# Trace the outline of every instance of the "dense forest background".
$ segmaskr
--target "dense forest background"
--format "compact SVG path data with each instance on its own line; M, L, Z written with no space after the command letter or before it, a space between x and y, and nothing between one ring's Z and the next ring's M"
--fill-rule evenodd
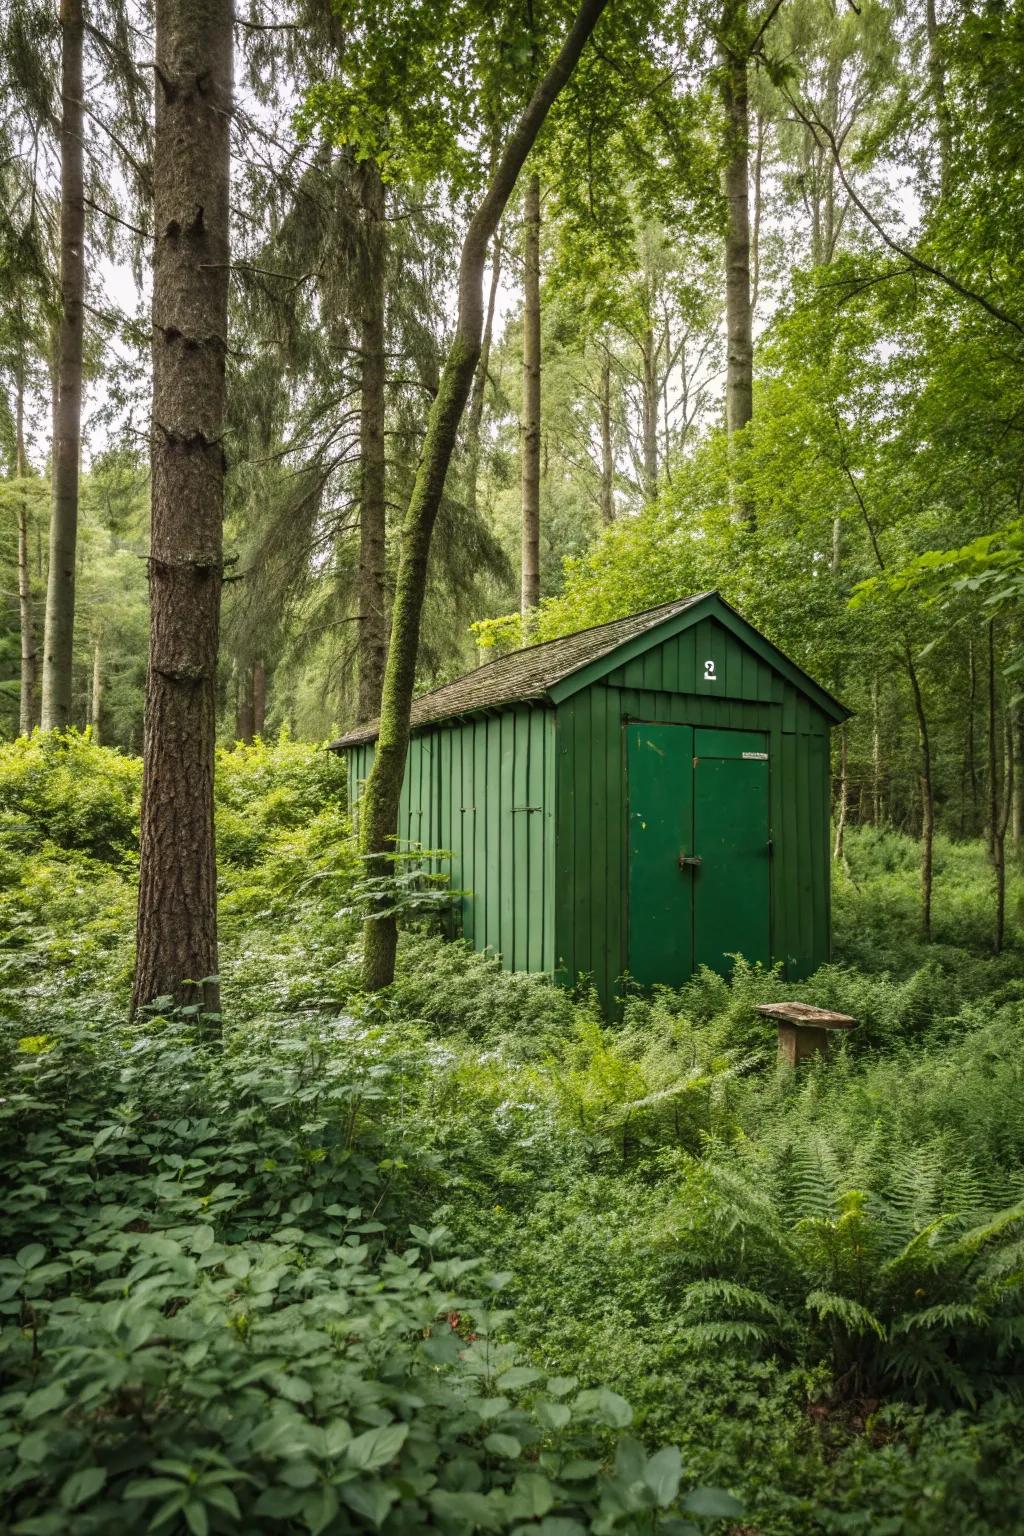
M1006 802L1012 839L1022 837L1024 796L1008 787L1023 735L1016 695L1021 484L1020 19L1015 7L789 0L757 17L684 7L640 58L617 33L581 69L571 104L551 119L490 250L488 316L480 365L438 518L417 680L430 687L524 638L544 638L712 586L856 711L836 750L836 791L849 819L994 837ZM281 728L314 740L375 711L373 670L358 659L384 650L400 523L452 325L458 227L476 174L459 148L457 87L420 114L416 152L395 143L380 167L338 141L344 104L324 83L340 19L311 5L294 25L269 10L239 23L239 98L234 124L225 614L218 687L221 740ZM114 3L85 26L83 375L85 397L70 720L129 752L141 749L147 552L146 288L141 259L147 232L145 17ZM4 591L0 727L8 737L38 721L53 457L49 396L60 358L57 17L17 0L5 23L4 314L0 351ZM743 43L747 97L738 116L726 67ZM467 132L497 121L492 102L465 104ZM739 162L749 213L745 228L727 194ZM746 342L735 296L737 271L751 296ZM21 700L21 654L37 667Z

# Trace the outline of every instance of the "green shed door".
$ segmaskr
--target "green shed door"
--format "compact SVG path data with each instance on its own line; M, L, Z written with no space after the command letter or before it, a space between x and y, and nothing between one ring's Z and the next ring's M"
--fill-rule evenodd
M628 915L628 959L630 976L641 985L681 985L693 971L693 868L680 866L680 854L693 854L693 729L680 725L632 724L627 727L629 816Z
M697 729L694 733L693 762L695 850L702 859L696 877L694 920L694 962L726 975L731 968L730 954L740 953L751 962L770 963L770 877L769 766L765 734L732 730Z

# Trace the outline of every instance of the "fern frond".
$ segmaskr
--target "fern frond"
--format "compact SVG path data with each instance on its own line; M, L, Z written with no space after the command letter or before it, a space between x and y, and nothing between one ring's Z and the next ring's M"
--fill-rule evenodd
M856 1333L873 1332L881 1341L886 1339L886 1329L876 1316L865 1307L851 1298L836 1293L823 1290L814 1290L805 1297L805 1307L823 1320L833 1318L841 1323L850 1331Z

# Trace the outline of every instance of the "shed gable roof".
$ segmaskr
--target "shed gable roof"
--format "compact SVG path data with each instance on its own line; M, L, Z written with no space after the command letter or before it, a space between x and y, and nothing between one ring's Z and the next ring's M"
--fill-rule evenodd
M593 682L626 659L667 637L656 632L670 625L674 631L711 610L746 643L754 646L766 660L811 698L814 703L837 722L847 717L848 711L757 632L715 590L690 596L547 642L505 654L467 674L414 700L410 722L414 731L434 723L522 702L559 701ZM334 751L376 740L380 722L372 721L353 729L330 745Z

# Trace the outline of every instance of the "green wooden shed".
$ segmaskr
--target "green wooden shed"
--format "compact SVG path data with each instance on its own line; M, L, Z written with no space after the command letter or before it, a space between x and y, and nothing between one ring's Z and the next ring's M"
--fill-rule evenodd
M417 699L401 809L400 843L450 853L452 888L463 891L457 925L475 948L495 951L508 968L548 973L565 982L592 975L606 1007L614 1007L624 976L640 985L679 984L702 964L726 974L737 952L752 961L781 962L788 980L804 976L828 958L830 943L830 728L848 717L845 708L765 639L715 592L707 592L504 656ZM333 743L348 754L350 802L355 814L374 751L375 722Z

